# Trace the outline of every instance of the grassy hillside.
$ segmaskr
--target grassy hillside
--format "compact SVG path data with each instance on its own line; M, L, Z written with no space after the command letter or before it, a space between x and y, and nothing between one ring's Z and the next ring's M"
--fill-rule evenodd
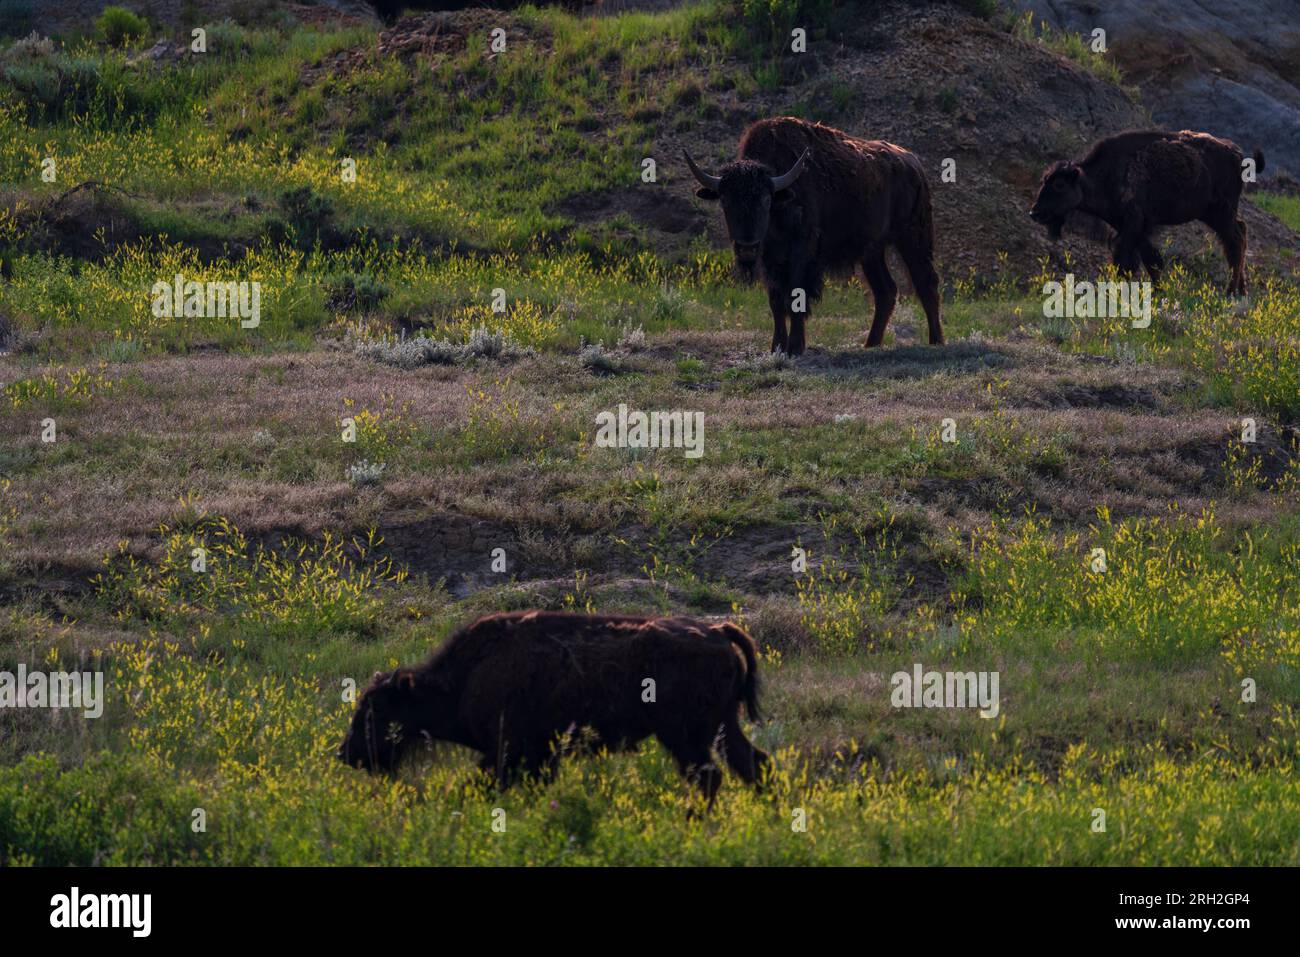
M1251 199L1258 206L1264 209L1295 230L1300 230L1300 195L1290 194L1270 193L1255 193Z
M99 720L46 710L0 709L0 863L473 863L1300 864L1300 792L1293 775L1300 733L1300 285L1289 270L1293 233L1252 210L1250 300L1225 299L1222 256L1193 229L1176 235L1149 329L1118 319L1047 319L1042 286L1070 269L1093 276L1099 252L1076 239L1053 259L1023 214L1044 162L1142 114L1114 70L1077 43L971 5L880 4L872 20L812 5L810 61L775 55L785 5L709 4L593 18L550 9L420 16L385 30L357 21L207 26L207 54L187 53L183 33L155 26L131 48L18 41L0 50L0 539L0 669L102 669L108 703ZM332 757L352 710L344 692L377 669L414 662L477 613L526 606L736 617L760 642L768 721L752 732L777 765L761 796L729 779L713 814L688 816L695 800L660 747L565 761L558 782L495 792L466 753L446 745L385 781L343 767ZM959 184L935 191L948 346L920 346L919 308L905 292L882 350L863 349L870 300L855 282L834 282L814 312L804 358L771 357L765 294L735 280L714 209L692 200L679 148L719 161L751 118L779 110L899 139L932 164L955 152ZM704 413L704 454L595 447L596 414L619 406ZM1000 674L1000 711L892 708L890 676L914 666ZM196 280L261 282L261 322L154 315L150 287L179 273ZM1285 202L1254 194L1259 204L1286 221ZM489 56L494 27L506 29L507 51ZM639 181L645 157L657 159L657 183Z

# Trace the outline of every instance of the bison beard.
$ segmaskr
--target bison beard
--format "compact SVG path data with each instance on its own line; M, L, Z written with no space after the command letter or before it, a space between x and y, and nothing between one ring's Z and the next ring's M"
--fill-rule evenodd
M873 294L875 310L867 341L868 347L880 345L898 297L884 254L891 245L903 260L927 317L930 344L943 344L939 277L934 266L934 241L930 190L920 163L913 154L887 142L859 140L833 128L787 116L754 123L742 136L737 158L713 175L700 169L687 152L686 161L700 185L696 196L721 203L741 276L761 278L767 292L774 328L771 350L801 355L806 343L807 305L819 300L826 273L849 274L860 268ZM800 288L805 293L805 309L795 312L792 293Z
M1144 266L1153 283L1158 284L1164 261L1151 239L1156 228L1199 221L1213 229L1221 241L1230 270L1227 292L1245 295L1244 265L1246 244L1246 223L1237 216L1242 187L1242 152L1234 143L1199 132L1130 131L1099 140L1080 162L1057 162L1045 172L1029 216L1047 228L1050 239L1059 240L1064 224L1077 218L1101 220L1113 229L1112 262L1127 274L1135 274ZM1255 153L1257 171L1263 171L1263 155Z
M758 720L756 659L752 639L733 623L713 625L693 619L571 614L534 611L488 615L456 633L425 664L376 676L361 697L348 732L338 752L344 762L373 771L395 769L412 744L424 738L458 743L482 753L481 767L494 773L503 787L519 772L552 776L558 757L556 742L563 734L587 728L596 744L618 749L632 748L653 734L671 752L683 774L696 783L711 802L722 780L711 753L715 744L732 770L747 782L756 783L768 756L749 742L738 723L742 704L752 720Z

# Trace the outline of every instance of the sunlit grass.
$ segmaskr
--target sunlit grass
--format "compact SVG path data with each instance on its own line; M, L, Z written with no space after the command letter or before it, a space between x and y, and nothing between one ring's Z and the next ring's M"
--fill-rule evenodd
M1277 218L1293 230L1300 232L1300 194L1285 194L1260 191L1249 194L1249 201Z
M121 620L134 619L181 628L214 623L259 631L266 640L318 639L327 634L369 634L377 608L373 592L379 583L401 584L407 572L393 567L391 559L370 557L380 543L372 533L367 539L345 542L327 534L319 544L289 540L276 549L253 543L225 518L202 519L185 527L160 527L161 554L156 562L143 562L127 553L106 557L103 570L93 581L101 597Z
M1272 707L1277 746L1258 754L1222 752L1193 763L1174 762L1152 747L1071 747L1054 778L1023 764L991 765L975 753L923 772L886 775L868 765L862 774L818 775L795 751L780 750L762 796L730 780L712 814L690 816L699 804L656 744L637 754L568 760L551 787L527 785L499 794L455 750L442 752L434 765L389 781L344 767L331 757L349 708L337 681L269 678L239 665L218 666L190 660L177 647L151 642L121 651L112 670L113 711L129 713L129 754L95 754L81 767L61 768L53 757L33 756L0 770L0 860L10 864L702 864L1296 864L1300 794L1292 777L1298 716L1290 706ZM1105 831L1093 830L1097 808L1105 812Z

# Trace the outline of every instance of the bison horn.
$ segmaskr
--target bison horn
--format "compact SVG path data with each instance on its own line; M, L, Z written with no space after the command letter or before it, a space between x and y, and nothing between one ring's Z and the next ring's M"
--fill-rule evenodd
M788 188L798 179L802 172L806 161L809 155L809 150L805 149L803 153L799 158L791 169L784 174L780 176L772 178L772 184L774 191L778 191Z
M684 149L683 152L687 163L695 177L702 186L710 189L717 190L720 183L720 177L710 175L702 171L696 164L690 155L688 151Z

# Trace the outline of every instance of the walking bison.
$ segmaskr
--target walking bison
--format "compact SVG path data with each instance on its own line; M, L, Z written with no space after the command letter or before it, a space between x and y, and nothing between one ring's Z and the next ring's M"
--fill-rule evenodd
M720 201L739 269L747 279L759 274L767 292L774 325L771 349L799 356L805 349L807 306L820 298L825 274L852 273L859 265L874 297L875 310L866 345L880 345L897 299L897 288L884 258L888 247L894 247L905 265L927 317L930 344L942 344L939 277L934 266L934 237L930 190L920 160L905 149L883 141L861 140L834 128L786 116L755 122L741 137L737 159L723 166L716 175L702 171L687 151L684 156L699 185L697 197ZM802 305L795 296L803 290Z
M1153 283L1158 283L1164 261L1151 240L1155 229L1200 220L1218 234L1231 272L1227 292L1245 295L1246 224L1237 214L1243 183L1243 153L1233 142L1194 131L1169 132L1154 130L1125 132L1097 141L1085 158L1077 162L1059 162L1046 170L1030 216L1047 227L1051 239L1058 240L1067 217L1077 211L1100 219L1115 230L1111 259L1122 271L1134 275L1144 265ZM1264 157L1258 150L1254 158L1257 172L1263 171Z
M656 618L529 611L488 615L457 632L425 664L377 675L362 695L338 755L345 763L373 771L393 771L411 746L425 737L463 745L482 753L481 767L494 773L504 787L520 772L552 776L558 756L556 741L564 733L589 728L597 744L616 749L631 748L653 734L670 751L682 773L699 786L711 803L722 779L711 755L714 745L741 779L755 784L768 756L746 739L739 722L742 703L751 720L758 720L758 680L753 640L731 622L713 625L687 617Z

